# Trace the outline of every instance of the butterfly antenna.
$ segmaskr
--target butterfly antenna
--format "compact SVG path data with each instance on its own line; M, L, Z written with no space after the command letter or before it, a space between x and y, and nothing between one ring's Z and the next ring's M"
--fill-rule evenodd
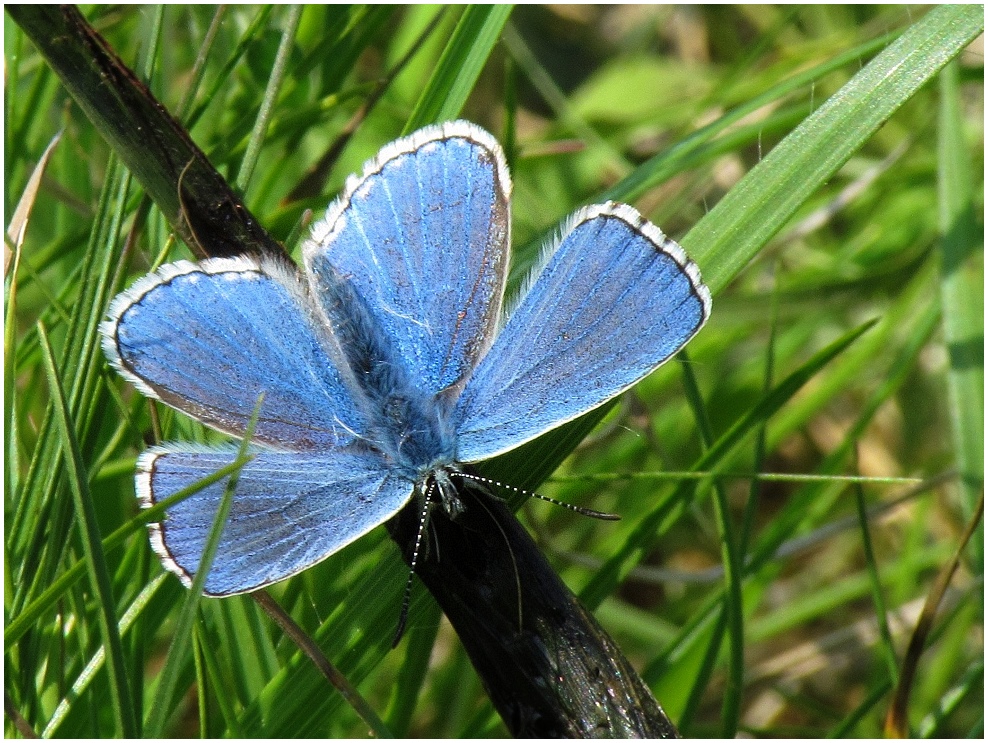
M409 612L411 592L425 529L428 521L428 516L431 504L431 494L435 482L431 482L424 495L423 504L411 560L409 573L404 592L396 633L392 645L392 649L396 648L403 636L406 626Z
M620 520L620 515L599 511L561 501L547 496L510 485L499 481L473 474L461 472L450 473L455 474L463 478L479 482L536 498L581 514L582 515L603 520L613 521Z

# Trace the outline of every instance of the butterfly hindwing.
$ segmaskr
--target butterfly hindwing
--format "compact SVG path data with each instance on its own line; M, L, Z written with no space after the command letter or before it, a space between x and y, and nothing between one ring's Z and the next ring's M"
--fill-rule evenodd
M366 163L362 177L352 177L304 247L304 259L315 293L327 287L332 301L332 273L353 284L390 350L389 363L401 364L416 386L433 395L460 382L490 345L500 313L508 259L510 179L501 149L489 133L461 120L423 129L382 149L376 158Z
M394 474L378 456L343 448L327 452L307 453L253 450L254 458L241 468L213 564L206 579L205 592L216 597L254 590L300 572L352 542L398 512L412 495L413 483ZM166 566L189 586L200 564L202 554L228 481L226 477L170 507L163 521L151 525L152 544ZM148 508L235 461L235 448L210 449L171 445L147 450L138 461L137 488L143 506Z
M156 398L214 428L233 435L242 435L261 393L264 397L254 437L258 442L298 451L336 446L348 442L365 426L363 405L348 366L331 333L318 316L318 311L289 270L244 257L233 259L213 259L196 264L182 261L162 267L117 297L102 328L104 349L112 364L142 392Z
M604 204L579 211L551 256L468 381L454 413L459 461L478 461L509 450L595 408L625 390L666 361L697 332L709 316L710 294L681 249L628 205Z

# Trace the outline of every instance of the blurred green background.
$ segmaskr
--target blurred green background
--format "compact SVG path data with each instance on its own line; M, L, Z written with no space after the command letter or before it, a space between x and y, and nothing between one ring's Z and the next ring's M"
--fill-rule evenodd
M593 608L686 736L878 736L906 664L906 647L938 574L960 550L960 562L930 627L905 709L911 734L924 737L983 736L983 530L962 548L963 534L983 495L983 38L979 37L940 73L935 45L972 16L915 6L628 6L494 8L357 6L229 6L93 6L85 15L178 118L272 234L295 252L308 209L318 218L350 174L385 143L419 124L460 115L492 131L505 146L513 176L513 279L518 281L569 212L607 197L627 200L686 247L714 291L714 314L681 363L668 364L628 393L539 489L549 496L622 515L620 523L602 523L532 500L518 512L569 585ZM102 660L97 600L86 576L41 602L42 591L85 557L65 468L52 466L66 442L45 418L52 399L36 323L45 323L67 389L92 371L72 410L86 482L103 536L135 518L133 459L152 440L212 441L221 438L159 405L154 409L107 368L95 344L66 345L67 329L82 317L91 341L108 296L161 262L190 256L155 209L140 209L140 192L110 161L109 149L9 17L5 16L5 225L51 137L62 132L40 183L16 266L10 238L5 263L5 733L16 736L15 717L47 736L92 737L121 734ZM358 688L396 736L488 736L505 734L452 631L417 585L408 639L388 653L406 571L382 529L271 591ZM202 601L188 655L167 660L179 678L160 733L179 736L365 736L368 728L248 598ZM157 564L142 530L106 553L135 719L148 719L186 591ZM511 485L538 484L551 470L550 442L490 468ZM916 90L852 87L883 52L927 82ZM873 136L861 122L882 104L890 110ZM824 129L822 110L842 90ZM267 97L272 103L266 124L257 115Z

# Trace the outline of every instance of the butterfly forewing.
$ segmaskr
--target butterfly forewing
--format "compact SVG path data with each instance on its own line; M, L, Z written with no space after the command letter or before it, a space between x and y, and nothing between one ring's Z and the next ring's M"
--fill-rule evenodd
M699 330L709 315L710 297L695 268L678 246L628 206L608 204L582 209L468 382L454 414L459 461L477 461L502 453L593 409L627 389L671 357Z
M319 325L315 309L290 273L246 258L216 259L197 264L180 262L163 267L117 297L102 328L104 349L114 366L144 392L218 430L241 437L262 393L263 397L254 440L284 449L301 450L322 449L346 443L365 427L365 410L348 368L328 329Z
M466 122L454 122L422 130L383 148L378 157L366 164L363 177L350 179L342 196L331 206L324 221L316 226L303 252L315 292L331 284L331 269L352 284L391 349L391 363L402 364L412 384L433 395L460 382L490 345L501 308L508 257L510 180L500 147L488 133Z

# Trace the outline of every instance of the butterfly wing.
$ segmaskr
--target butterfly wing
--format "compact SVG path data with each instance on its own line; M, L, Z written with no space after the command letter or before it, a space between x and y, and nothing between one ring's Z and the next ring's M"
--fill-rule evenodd
M347 443L366 425L362 402L347 362L336 341L295 275L279 264L243 257L191 263L183 261L168 265L141 280L114 300L107 320L101 327L104 351L112 364L145 395L152 396L216 429L241 437L261 393L265 395L254 437L257 442L294 450L325 448Z
M681 249L629 206L607 203L578 211L550 258L467 383L454 411L458 461L479 461L511 449L597 407L627 389L671 357L701 328L710 313L710 293Z
M500 312L507 269L510 179L501 149L491 135L470 123L459 121L423 129L384 147L376 158L365 164L362 177L351 176L342 195L331 205L324 220L316 225L302 252L312 286L334 324L338 324L335 283L341 278L351 284L386 340L385 363L402 364L407 376L422 392L433 395L457 385L489 347ZM365 338L377 331L360 330L358 338Z
M241 468L231 506L214 561L206 578L205 593L217 597L250 591L295 575L339 550L396 514L412 496L413 482L395 475L378 455L342 448L326 453L254 451L254 458ZM166 568L191 585L227 484L226 477L169 508L163 522L150 524L151 542ZM138 459L137 489L143 507L148 508L235 461L236 450L171 446L150 449Z

